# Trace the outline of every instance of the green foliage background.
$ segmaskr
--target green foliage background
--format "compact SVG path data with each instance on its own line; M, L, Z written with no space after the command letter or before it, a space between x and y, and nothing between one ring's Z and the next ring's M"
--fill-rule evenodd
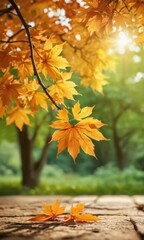
M79 194L144 194L144 106L144 96L143 92L144 86L144 73L143 69L144 63L143 57L144 51L142 48L141 51L128 51L123 55L117 54L117 60L115 72L106 71L105 73L108 78L109 85L104 88L104 95L96 94L89 88L83 88L81 85L78 90L83 95L76 97L84 106L88 105L91 106L95 105L93 116L109 125L102 128L103 134L111 141L103 142L95 142L97 160L89 156L82 152L78 157L75 165L71 158L65 150L57 159L56 157L57 148L56 143L52 143L48 153L46 166L44 168L41 175L41 184L35 189L31 190L26 188L22 188L20 183L21 169L18 145L16 132L14 126L5 126L5 120L0 120L0 195L17 194L68 194L72 195ZM38 156L40 153L44 137L49 129L49 123L50 119L47 119L43 122L41 131L38 138L34 154ZM118 159L115 146L114 135L113 136L115 126L118 135L118 139L124 159L124 171L118 170ZM75 74L73 78L76 83L79 81L79 77ZM141 61L139 63L134 61L135 56L139 57ZM41 112L33 122L46 113ZM116 126L114 124L114 119L117 119ZM73 105L72 100L69 105ZM51 114L50 118L54 118Z

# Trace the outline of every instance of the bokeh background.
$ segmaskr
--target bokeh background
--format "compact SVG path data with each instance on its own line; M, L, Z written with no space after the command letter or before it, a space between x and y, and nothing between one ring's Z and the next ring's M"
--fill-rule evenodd
M104 94L95 93L89 88L83 88L81 85L79 90L82 95L78 97L82 106L91 106L95 105L93 116L108 125L102 128L103 135L109 139L109 141L95 142L95 148L97 159L89 156L81 151L75 164L66 150L56 158L57 148L57 143L51 143L48 150L47 159L46 163L41 173L40 181L37 187L33 188L24 187L21 183L21 165L16 126L6 126L5 120L0 120L0 195L33 194L33 195L66 194L72 195L79 194L93 194L97 195L106 194L144 194L144 49L140 47L131 45L120 48L120 45L118 50L110 49L110 54L116 58L116 65L113 72L105 71L109 84L104 87ZM40 155L44 143L44 139L49 129L49 123L50 119L43 118L41 130L37 139L33 154L36 158ZM73 75L73 79L76 84L79 80L79 75ZM37 117L38 118L44 114L42 110ZM51 116L52 120L55 117Z

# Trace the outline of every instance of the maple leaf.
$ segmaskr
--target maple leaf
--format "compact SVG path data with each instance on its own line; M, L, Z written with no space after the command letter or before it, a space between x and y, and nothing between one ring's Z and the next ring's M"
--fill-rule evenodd
M19 73L19 77L21 78L21 81L25 81L23 80L28 76L32 75L33 73L32 65L31 62L30 58L29 54L30 55L29 51L24 52L24 50L22 54L20 54L22 53L17 51L14 56L15 60L13 62L13 66L18 69Z
M78 93L75 88L76 86L76 84L75 83L71 81L66 81L71 78L72 73L63 72L65 73L61 73L61 75L62 79L58 79L54 84L53 82L53 85L48 88L49 92L52 97L56 102L64 104L64 98L71 99L69 100L74 100L73 95L78 95Z
M74 118L75 119L79 121L83 120L81 119L86 117L90 115L91 115L93 108L94 107L85 107L82 109L81 110L80 105L78 101L72 109L72 111Z
M48 39L47 38L45 34L46 30L43 29L39 27L37 29L33 28L31 32L31 34L33 41L35 44L36 46L38 44L39 46L39 41L44 42Z
M83 203L79 203L75 206L72 206L70 212L70 214L66 216L64 216L65 221L68 222L93 222L101 220L101 219L89 213L86 213L82 214L82 213L84 209L84 205Z
M106 78L102 73L98 72L94 74L92 78L91 79L88 75L88 77L84 77L81 82L82 85L86 87L91 86L91 88L94 90L92 91L96 91L102 94L103 94L103 86L107 85L109 83L104 79Z
M21 131L24 124L29 125L30 125L30 122L28 116L26 115L31 113L31 111L26 108L18 106L12 108L7 112L9 115L7 119L7 125L9 125L14 122L15 122L16 125Z
M36 91L32 96L32 98L29 103L32 111L34 111L32 112L38 111L38 107L39 105L47 111L48 109L47 102L46 104L47 97L45 93L40 92Z
M34 217L29 219L29 221L35 221L42 222L48 220L56 220L59 215L63 214L65 210L65 206L60 206L60 204L58 200L57 200L51 205L45 203L43 206L43 210L44 214L39 214Z
M90 140L93 139L98 141L103 140L107 140L103 135L103 134L99 132L99 128L105 125L100 121L91 117L86 117L91 114L93 108L89 107L84 107L86 108L81 109L79 103L76 103L72 109L72 111L74 119L78 120L79 122L73 125L70 122L68 115L68 111L66 110L59 110L58 113L57 117L59 120L52 123L51 126L52 127L60 130L56 130L53 135L51 141L58 141L58 150L57 155L67 148L69 153L75 161L76 158L80 151L80 146L84 152L90 155L95 157L94 146L93 142ZM84 119L82 121L82 118L86 118Z
M47 98L46 94L42 92L39 92L40 85L35 81L37 80L34 80L30 82L25 85L25 86L27 90L27 96L29 101L29 105L30 105L32 111L34 112L38 111L38 106L40 106L46 110L46 111L48 110L47 101L46 103Z
M87 27L90 34L91 35L95 32L99 33L102 27L102 16L100 15L97 16L97 15L93 17L89 19L89 20L86 25L86 27Z
M115 57L108 54L109 45L115 45L113 44L111 39L106 39L102 41L96 40L98 41L93 41L95 40L91 38L89 41L89 44L85 45L84 44L82 50L83 48L82 54L83 52L82 56L79 51L75 52L73 48L68 45L64 53L67 57L68 61L69 61L73 68L73 71L77 71L80 74L81 78L81 84L86 87L90 86L94 91L99 91L97 92L103 93L103 86L107 84L106 80L106 76L102 73L103 69L110 69L114 72L114 67ZM92 53L95 52L95 54Z
M19 92L21 88L21 84L16 80L14 78L12 75L10 75L9 71L6 71L0 79L0 86L1 84L0 93L0 98L3 105L3 106L8 105L12 103L13 99L18 100Z
M61 76L60 69L64 69L69 66L69 65L66 59L59 55L61 52L63 48L63 44L57 45L53 47L52 42L49 38L45 43L43 49L36 50L36 51L38 54L38 62L37 66L39 71L41 72L45 75L49 75L52 79L62 78Z
M0 59L2 59L1 64L1 69L5 69L8 68L11 63L13 59L13 55L12 57L9 53L10 49L9 46L5 48L1 48L0 51Z
M68 113L67 109L62 109L58 111L57 118L60 119L62 120L60 121L67 122L68 122L69 118L68 117Z

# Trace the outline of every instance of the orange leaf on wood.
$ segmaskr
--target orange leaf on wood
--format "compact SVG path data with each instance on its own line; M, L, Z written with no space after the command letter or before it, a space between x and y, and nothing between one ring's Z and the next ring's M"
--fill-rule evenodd
M48 220L56 220L59 215L63 214L65 210L65 206L60 206L60 204L58 200L56 200L53 204L49 205L51 204L46 204L46 202L43 206L43 210L44 214L39 214L32 218L28 219L30 221L35 221L42 222Z
M72 206L70 212L70 214L66 216L64 216L65 221L68 222L74 221L75 223L75 221L78 222L93 222L101 220L101 219L89 213L86 213L82 214L82 212L84 209L84 204L82 203L77 204L76 206Z

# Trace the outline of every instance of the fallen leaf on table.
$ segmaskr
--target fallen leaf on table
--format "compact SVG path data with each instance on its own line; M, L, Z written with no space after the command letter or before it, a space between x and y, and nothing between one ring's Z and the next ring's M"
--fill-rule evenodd
M86 213L82 214L82 213L84 209L84 205L83 203L79 203L75 206L72 206L70 212L70 214L66 216L64 216L65 221L69 223L76 222L93 222L101 220L101 219L89 213Z
M43 212L44 212L43 214L39 214L32 218L28 219L28 221L34 221L43 222L49 220L56 220L59 215L63 214L65 210L65 206L60 206L60 204L58 200L57 200L52 204L50 205L45 203L43 206Z

